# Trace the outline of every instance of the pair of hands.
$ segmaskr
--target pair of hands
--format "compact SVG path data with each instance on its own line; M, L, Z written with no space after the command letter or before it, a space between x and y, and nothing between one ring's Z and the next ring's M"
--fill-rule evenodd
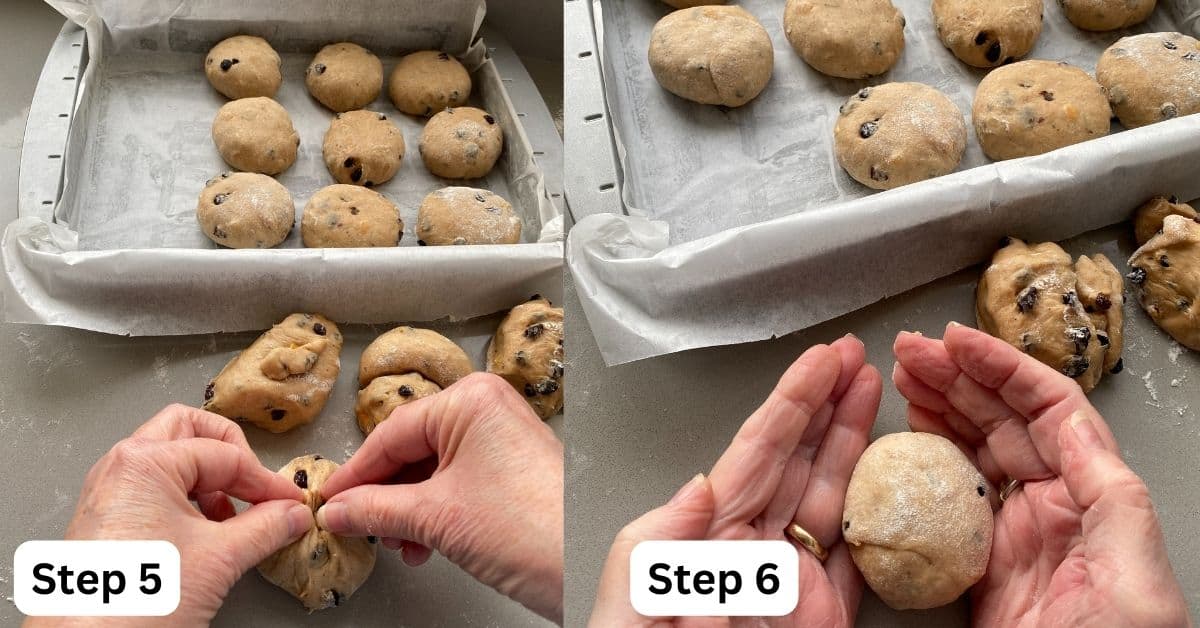
M944 435L962 449L996 487L1010 477L1024 482L995 514L995 534L987 574L972 590L973 621L976 626L1186 626L1190 624L1182 592L1168 562L1161 529L1144 483L1124 463L1108 426L1073 381L988 334L952 323L940 341L905 332L896 337L894 384L908 402L907 417L911 429ZM849 335L827 346L809 348L787 371L766 401L744 424L708 476L696 476L665 505L628 524L617 537L604 568L591 621L593 626L721 626L740 622L723 618L645 618L629 606L629 554L641 540L784 539L783 528L795 519L830 551L824 564L797 545L800 556L800 603L790 616L765 620L770 625L852 627L864 585L838 530L851 471L868 442L881 397L882 381L858 340Z

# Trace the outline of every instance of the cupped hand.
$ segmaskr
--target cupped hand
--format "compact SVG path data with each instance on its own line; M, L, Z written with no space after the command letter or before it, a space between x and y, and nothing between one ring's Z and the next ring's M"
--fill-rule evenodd
M1169 563L1160 526L1145 483L1122 461L1114 438L1104 420L1072 380L1005 343L982 332L952 323L940 341L902 332L893 346L898 361L892 379L908 403L908 423L913 430L939 434L958 444L997 488L1011 478L1022 483L997 511L993 547L985 576L974 588L972 610L975 626L1088 626L1175 627L1189 625L1186 603Z

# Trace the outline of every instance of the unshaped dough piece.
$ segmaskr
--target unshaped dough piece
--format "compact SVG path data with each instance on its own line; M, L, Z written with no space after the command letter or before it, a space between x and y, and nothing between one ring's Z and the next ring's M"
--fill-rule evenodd
M1103 87L1117 116L1125 128L1134 128L1161 121L1200 112L1200 40L1178 33L1165 32L1136 35L1120 39L1102 54L1096 66L1096 79Z
M1121 274L1108 258L1101 254L1095 254L1091 257L1081 256L1075 261L1077 295L1086 312L1091 318L1096 331L1096 339L1104 352L1103 371L1116 374L1123 370L1123 326L1124 282Z
M1134 252L1128 263L1132 269L1128 277L1135 287L1141 305L1156 324L1181 344L1193 350L1200 350L1200 321L1197 317L1197 300L1200 296L1200 224L1183 216L1169 215L1163 221L1163 231Z
M501 153L503 146L503 133L495 117L481 109L471 107L447 108L433 116L425 125L419 145L419 151L428 170L436 176L453 179L474 179L486 176L493 168Z
M1110 130L1111 109L1101 86L1084 71L1068 64L1041 60L1027 60L995 69L982 79L977 89L973 105L973 121L977 136L986 155L993 160L1003 160L1045 153L1059 148L1106 135Z
M384 114L365 110L358 110L337 114L331 123L323 141L323 157L328 170L339 183L360 185L370 188L384 183L392 179L401 166L405 151L405 144L402 132Z
M904 17L890 0L788 0L783 19L785 35L796 52L814 69L829 76L857 79L880 75L887 71L896 63L904 49Z
M880 86L863 88L843 105L834 128L834 149L839 163L854 179L871 188L884 190L948 174L956 169L965 151L967 140L967 129L964 117L952 101L936 89L920 83L888 83Z
M487 371L503 378L523 395L540 418L546 419L560 412L563 405L563 377L564 373L563 352L563 309L553 307L549 300L536 295L531 300L512 309L500 324L489 345L487 355Z
M373 341L363 352L360 360L358 400L355 407L358 425L367 434L388 416L395 407L435 393L450 386L474 370L470 359L462 349L451 340L432 330L401 326L384 333ZM404 395L401 391L402 384L411 387L413 395ZM390 395L393 388L396 396Z
M1000 2L993 0L933 0L932 10L938 35L943 44L958 58L969 65L984 68L995 67L1025 56L1033 47L1042 29L1043 15L1043 0L1007 0Z
M469 73L459 60L444 52L428 50L411 53L401 58L391 73L389 81L389 96L396 108L406 114L429 117L446 108L460 107L467 104L472 88L472 81Z
M286 110L274 100L264 97L254 97L230 101L221 107L212 125L212 137L222 159L232 167L239 170L274 175L287 170L295 161L300 138Z
M989 560L994 526L989 483L953 443L935 434L909 432L888 434L873 442L857 461L847 489L841 530L853 559L869 585L893 609L927 609L951 603L982 577Z
M436 394L442 390L437 384L426 379L420 373L408 373L400 375L392 375L377 377L359 392L355 408L357 422L363 434L368 435L391 414L394 409L411 402Z
M377 546L376 537L340 537L325 530L314 520L314 525L300 539L269 556L258 565L258 571L268 581L298 598L310 612L338 606L350 597L368 579L375 565ZM294 482L303 491L305 503L315 512L325 503L320 494L321 487L340 465L318 455L307 455L296 458L280 469L279 474Z
M197 221L204 234L217 244L232 248L270 248L282 243L287 237L295 223L295 207L288 190L276 180L268 176L254 173L230 173L226 172L209 180L200 195L197 206Z
M682 98L703 104L739 107L755 98L767 86L773 70L773 47L767 31L749 12L739 6L694 6L669 13L656 23L651 33L648 54L649 65L656 79L664 89Z
M1124 28L1141 23L1149 17L1156 5L1156 0L1058 0L1065 15L1077 28L1092 31L1110 31Z
M302 238L305 246L314 248L345 247L382 247L397 246L402 236L404 226L399 210L390 200L373 190L353 185L335 184L318 190L310 199L304 211L301 223Z
M205 389L203 409L237 421L249 422L271 432L280 433L311 422L325 405L340 370L339 354L343 343L343 337L336 325L320 314L292 314L266 332L229 362Z
M520 242L521 230L521 221L512 207L505 199L487 190L467 187L447 187L435 191L426 196L419 207L416 232L420 245L449 245L512 244Z
M383 76L382 62L368 50L354 43L344 42L327 45L320 50L306 69L306 85L311 95L333 112L344 112L363 108L375 100L382 90Z
M205 74L211 85L220 93L230 99L253 97L273 97L282 83L281 58L266 40L255 36L239 35L222 40L210 50L205 59Z
M1169 215L1179 215L1189 219L1196 220L1200 217L1196 210L1188 204L1180 202L1178 198L1174 196L1168 197L1156 196L1139 207L1134 214L1135 239L1139 246L1143 245L1158 233L1162 232L1164 219Z

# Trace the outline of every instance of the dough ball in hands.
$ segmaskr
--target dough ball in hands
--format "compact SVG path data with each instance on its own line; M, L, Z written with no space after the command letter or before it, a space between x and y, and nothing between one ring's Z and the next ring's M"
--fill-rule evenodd
M321 248L389 247L398 245L402 235L404 225L398 208L388 199L375 191L353 185L335 184L318 190L310 199L304 211L301 223L302 236L305 247Z
M694 6L669 13L653 26L648 51L649 65L656 79L664 89L682 98L703 104L731 107L741 106L758 96L770 80L773 68L773 47L768 33L750 13L738 6Z
M1164 218L1162 233L1155 235L1135 252L1128 261L1132 271L1127 275L1134 287L1141 306L1156 324L1182 345L1194 350L1200 350L1200 320L1197 316L1197 300L1200 296L1200 223L1182 216L1169 215Z
M489 345L487 355L487 371L502 377L519 392L543 420L561 412L563 404L564 353L563 348L563 310L552 306L549 300L536 296L529 301L512 309L500 324Z
M401 58L391 73L389 81L389 97L398 110L406 114L429 117L442 110L466 105L472 89L472 81L469 73L459 60L444 52L428 50L411 53Z
M823 0L788 0L783 19L784 30L788 41L805 62L819 72L834 77L858 79L884 74L896 63L904 49L904 17L890 0L841 0L834 2Z
M947 174L956 170L965 150L967 141L967 127L963 115L950 99L934 88L918 83L890 83L879 86L863 88L842 106L834 128L834 150L840 164L856 181L875 189L889 189Z
M325 405L340 370L340 352L343 342L342 334L333 322L320 315L298 313L289 316L266 332L228 363L205 389L203 409L240 422L249 422L271 432L280 433L311 422Z
M402 325L377 337L364 351L360 359L358 400L355 408L358 424L364 433L368 433L387 417L395 407L438 392L470 374L474 369L468 356L458 345L435 331Z
M413 372L400 375L392 375L377 377L359 392L355 408L357 422L364 435L368 435L398 407L435 394L443 390L437 384L424 378L421 374Z
M500 156L503 146L503 133L495 117L483 110L471 107L447 108L433 116L425 125L419 145L419 151L427 169L436 176L451 179L475 179L484 177L491 171Z
M297 541L271 555L258 565L258 571L266 580L290 593L302 602L306 609L313 611L339 606L351 597L372 573L376 561L377 541L374 537L343 537L335 535L321 528L314 518L314 526ZM321 487L340 465L318 455L308 455L296 458L280 469L279 474L294 482L304 493L305 503L315 512L325 503L320 494Z
M989 494L991 486L959 449L948 440L929 433L890 433L873 442L857 461L847 489L841 530L853 559L869 585L888 606L897 609L928 609L951 603L983 576L989 559L994 526Z
M338 113L332 121L323 141L323 158L330 173L338 183L360 185L370 188L391 180L399 169L405 152L405 142L401 131L383 114L365 110Z
M1110 31L1124 28L1141 23L1149 17L1156 5L1156 0L1058 0L1067 19L1078 28L1091 31Z
M426 196L418 210L416 233L421 245L449 245L512 244L520 242L521 222L512 206L504 199L488 190L465 187L447 187L435 191Z
M283 242L291 231L295 218L295 207L288 190L272 177L254 173L223 173L207 182L199 198L197 208L197 221L204 234L215 243L230 248L271 248Z
M1008 0L1001 2L990 0L933 0L932 11L939 39L957 58L971 66L985 68L995 67L1025 56L1033 47L1042 29L1043 15L1043 0Z
M344 42L325 46L316 55L306 70L305 82L310 94L327 108L335 112L344 112L363 108L375 100L382 90L383 76L382 62L368 50L356 44Z
M1162 232L1164 219L1170 215L1178 215L1194 220L1200 218L1195 209L1188 204L1180 202L1176 196L1168 197L1157 196L1151 199L1139 207L1134 214L1135 239L1139 246L1143 245L1158 233Z
M211 85L220 93L230 99L254 97L273 97L282 83L281 58L266 40L255 36L239 35L222 40L210 50L205 60L205 74Z
M1121 38L1101 55L1096 67L1096 78L1103 88L1116 115L1124 127L1133 128L1161 121L1200 112L1200 40L1178 33L1150 33Z
M212 125L212 137L222 159L233 168L244 171L272 175L278 174L288 169L296 159L300 138L286 110L274 100L264 97L235 99L221 107Z

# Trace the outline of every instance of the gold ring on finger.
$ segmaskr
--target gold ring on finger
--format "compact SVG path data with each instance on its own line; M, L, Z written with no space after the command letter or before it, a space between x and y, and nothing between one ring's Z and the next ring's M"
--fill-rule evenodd
M785 529L785 533L811 553L822 563L828 558L828 552L818 540L801 526L793 522L788 525Z
M1000 490L999 497L999 501L1003 504L1021 485L1021 481L1015 479L1009 478Z

